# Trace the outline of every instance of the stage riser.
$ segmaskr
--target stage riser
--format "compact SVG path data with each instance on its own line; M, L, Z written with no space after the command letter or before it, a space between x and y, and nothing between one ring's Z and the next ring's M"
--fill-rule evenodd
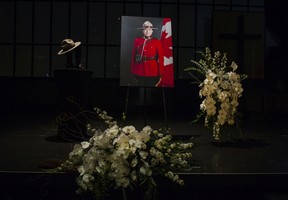
M158 200L244 200L282 200L287 199L288 195L287 189L288 183L288 174L184 174L186 175L179 175L184 179L185 183L184 187L175 184L163 177L154 177L158 185L157 194ZM75 194L77 187L75 180L77 174L65 174L35 173L3 172L0 175L0 200L27 200L25 199L37 200L94 200L93 195L89 194L79 195ZM122 200L122 195L121 191L113 190L113 192L107 200L117 199ZM141 194L134 196L133 200L138 197L143 196Z

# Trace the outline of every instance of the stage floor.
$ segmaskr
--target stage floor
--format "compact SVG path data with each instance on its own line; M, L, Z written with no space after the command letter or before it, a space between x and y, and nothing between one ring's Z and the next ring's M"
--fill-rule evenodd
M155 129L167 126L171 128L172 134L178 137L188 138L193 137L196 148L192 149L195 167L191 173L225 173L229 174L238 173L278 173L283 174L288 173L288 134L288 129L286 120L282 118L281 120L259 120L259 117L252 117L242 123L243 140L237 143L226 143L220 146L216 145L214 140L208 130L200 124L195 124L191 123L192 117L168 117L167 121L158 117L157 118L147 115L143 120L143 116L134 116L127 119L127 125L134 125L138 130L148 124ZM0 166L0 171L21 172L41 172L41 165L51 161L67 159L69 153L72 149L74 144L79 142L66 142L62 141L57 138L57 127L55 119L55 115L51 114L45 115L20 115L2 119L0 130L0 144L1 148L0 155L1 159Z
M287 188L288 184L288 131L286 118L274 119L266 119L262 116L251 117L242 123L243 140L236 143L227 143L217 146L209 131L200 124L191 123L192 118L186 116L168 117L167 120L155 115L147 115L143 120L143 115L127 117L127 125L134 125L138 130L147 124L156 129L168 126L175 137L186 139L193 137L196 146L192 151L193 155L192 162L194 167L191 171L178 174L185 180L185 187L180 187L166 180L156 179L158 186L159 200L232 200L288 200ZM64 142L57 137L57 127L54 114L38 115L21 115L6 117L1 117L0 136L1 156L0 169L0 199L7 200L29 199L42 200L60 200L64 199L85 200L91 200L95 198L75 194L77 187L75 180L78 174L62 173L48 173L43 170L43 166L48 167L52 166L59 161L66 159L74 144L80 142ZM116 196L110 199L121 199L116 192Z

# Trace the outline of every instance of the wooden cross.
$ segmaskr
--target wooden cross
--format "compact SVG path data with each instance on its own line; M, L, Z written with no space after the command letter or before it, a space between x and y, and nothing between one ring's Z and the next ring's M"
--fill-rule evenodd
M262 35L256 34L245 34L244 31L244 16L242 15L240 15L238 19L238 29L237 33L223 33L219 35L219 39L237 40L237 54L238 58L237 62L241 68L243 68L244 54L244 41L247 40L252 40L261 39L262 37Z

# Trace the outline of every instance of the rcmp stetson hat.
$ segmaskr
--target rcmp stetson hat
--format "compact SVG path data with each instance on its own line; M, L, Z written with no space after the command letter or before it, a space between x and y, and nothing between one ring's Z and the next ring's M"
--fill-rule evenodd
M141 29L150 28L153 29L157 29L159 28L154 28L152 23L149 21L145 21L142 25L142 27L137 29Z
M58 53L58 55L61 55L66 53L74 49L81 44L81 42L77 42L73 43L75 42L71 39L64 39L61 43L61 49Z

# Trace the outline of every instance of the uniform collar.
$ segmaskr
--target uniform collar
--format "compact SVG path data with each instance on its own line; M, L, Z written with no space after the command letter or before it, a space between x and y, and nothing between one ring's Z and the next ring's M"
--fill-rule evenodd
M143 38L145 39L149 39L147 40L152 39L152 36L148 37L144 36Z

